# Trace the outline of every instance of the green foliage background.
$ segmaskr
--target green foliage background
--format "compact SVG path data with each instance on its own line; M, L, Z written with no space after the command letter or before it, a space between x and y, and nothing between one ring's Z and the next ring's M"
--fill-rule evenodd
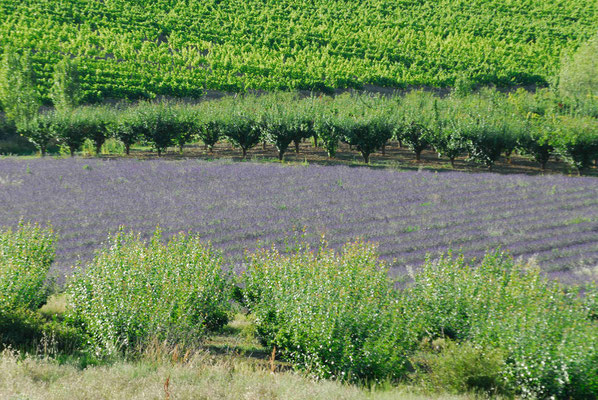
M339 0L237 0L220 1L176 0L105 1L85 0L62 1L48 0L0 1L0 48L33 49L32 60L43 98L48 102L54 65L66 55L78 59L85 101L96 101L107 97L150 98L159 95L199 97L205 89L240 91L251 89L327 89L343 87L360 87L365 84L396 87L406 85L448 86L464 76L470 84L545 84L557 73L561 56L575 50L581 42L589 39L598 29L598 8L593 0L557 1L535 0L514 0L507 2L492 0L393 1L385 0L350 2Z

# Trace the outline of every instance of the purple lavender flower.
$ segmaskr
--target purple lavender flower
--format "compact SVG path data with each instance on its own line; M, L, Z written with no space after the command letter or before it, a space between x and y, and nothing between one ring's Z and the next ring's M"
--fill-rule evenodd
M196 161L71 159L67 160L2 158L0 162L0 225L14 226L21 220L51 224L59 236L54 269L63 274L79 259L85 263L105 239L121 225L149 236L158 224L167 236L183 230L197 233L223 251L233 268L242 262L245 250L255 249L259 241L266 246L275 243L281 250L292 249L300 240L318 244L322 236L335 248L356 237L378 242L382 257L392 263L396 272L421 264L427 254L438 254L450 248L463 251L467 257L478 257L487 250L499 246L522 258L536 257L542 268L554 275L574 274L576 268L598 263L598 180L589 177L539 176L458 173L408 172L339 166L310 166Z

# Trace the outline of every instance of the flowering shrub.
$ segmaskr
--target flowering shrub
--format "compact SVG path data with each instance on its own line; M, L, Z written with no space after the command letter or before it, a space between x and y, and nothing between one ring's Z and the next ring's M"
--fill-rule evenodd
M351 242L339 253L321 247L316 253L304 247L293 255L282 255L274 250L261 251L251 256L242 280L244 300L253 316L259 338L299 368L319 377L355 381L405 378L407 371L413 369L434 385L457 392L472 390L534 398L594 398L598 392L598 325L591 315L594 304L591 287L583 299L572 290L542 276L536 267L517 262L500 252L488 253L479 265L467 265L463 257L442 256L438 261L428 261L422 269L412 274L413 282L402 290L395 290L384 266L378 259L375 246Z
M181 342L198 341L208 330L222 327L228 321L230 291L222 265L222 257L208 245L202 244L199 238L182 234L176 235L166 245L162 244L161 231L157 230L149 242L142 241L137 234L126 233L121 229L97 255L85 271L78 270L66 289L71 301L68 317L69 321L82 327L90 336L94 345L100 350L110 353L120 350L124 350L153 339Z
M51 229L29 224L20 224L18 228L13 230L9 228L0 232L0 311L7 311L22 308L34 310L40 307L45 302L48 295L47 274L54 258L54 245L55 237Z
M416 332L423 338L447 337L462 342L470 342L489 350L496 349L503 354L505 362L501 372L502 379L512 391L527 397L594 398L598 392L598 325L588 317L587 307L574 292L542 276L537 268L516 262L499 252L487 254L478 267L467 265L462 258L444 257L434 262L429 261L414 277L414 284L404 291L404 314Z
M289 256L279 254L276 250L263 250L252 255L243 277L245 302L253 315L259 338L270 346L274 346L287 359L316 376L335 378L352 381L358 380L397 377L404 371L406 359L402 349L404 331L394 318L397 306L395 294L385 266L378 259L375 246L362 243L350 243L345 245L340 253L324 248L314 251L304 248Z

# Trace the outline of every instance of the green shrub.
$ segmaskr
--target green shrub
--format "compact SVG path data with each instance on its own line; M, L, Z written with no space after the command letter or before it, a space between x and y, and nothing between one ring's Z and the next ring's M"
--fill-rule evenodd
M51 129L54 136L61 145L68 149L72 158L77 150L78 152L85 141L90 137L89 133L95 126L94 122L89 119L90 115L82 109L78 109L71 112L65 112L55 113L52 118Z
M154 339L180 343L187 343L201 340L207 330L220 328L227 322L229 313L230 288L222 267L222 257L209 246L201 243L197 237L180 234L175 236L166 244L162 244L160 230L156 231L152 239L146 243L136 235L121 231L109 240L109 244L98 252L93 262L84 270L79 270L68 284L67 292L71 299L66 319L88 333L97 349L109 354L122 350L134 350L136 345L142 345Z
M464 154L468 148L468 142L466 134L467 119L463 112L461 103L464 101L459 95L455 94L444 101L436 101L433 108L434 114L434 119L429 137L429 142L437 153L439 157L445 157L449 159L453 168L456 158Z
M296 152L298 152L300 142L304 139L311 137L315 134L314 127L314 117L313 110L309 102L304 100L299 100L295 94L291 94L277 93L276 95L264 98L261 103L265 110L260 114L259 124L263 139L275 146L278 152L278 159L282 160L285 152L287 151L289 145L294 141Z
M463 97L472 94L475 88L475 84L473 80L468 77L464 75L459 75L455 80L453 89L452 94L458 97Z
M457 120L449 121L433 133L430 140L439 157L447 157L454 169L456 158L465 153L468 147L468 142L462 128Z
M336 120L336 115L330 113L319 116L314 125L314 129L318 138L321 139L323 146L326 151L329 158L335 157L339 139L343 136L342 128Z
M421 152L424 150L433 142L432 135L432 131L425 126L414 122L410 122L397 128L395 134L397 139L407 144L407 146L416 154L416 161L420 162Z
M176 115L176 134L174 138L174 143L178 146L180 154L181 152L182 154L184 146L192 140L197 134L197 120L198 120L196 108L182 104L175 105Z
M539 88L533 93L521 88L508 94L506 98L507 107L511 107L516 114L527 120L535 116L546 116L558 113L563 108L563 104L560 103L554 90L547 88Z
M498 349L504 356L505 363L500 372L507 389L526 397L593 398L598 394L597 387L598 325L588 317L587 309L574 292L565 290L561 285L542 276L537 268L517 263L499 252L488 254L477 267L467 265L462 258L443 257L435 262L428 262L414 277L414 284L404 291L405 301L404 315L409 320L413 330L423 338L449 338L462 342L469 342L488 351Z
M368 119L364 120L359 118L346 118L342 123L342 140L347 143L356 148L361 154L365 163L369 163L371 153L381 149L392 136L393 131L393 127L382 119Z
M51 229L29 224L22 224L16 229L7 229L0 231L0 313L10 310L23 309L35 310L45 303L49 292L48 281L48 271L54 259L55 253L54 245L55 237Z
M84 129L85 137L93 142L95 154L100 156L102 147L110 135L110 131L108 128L111 122L112 113L110 111L107 107L83 107L77 110L79 114L82 121L81 128Z
M212 152L215 145L220 140L223 135L224 127L222 121L218 120L211 120L200 123L198 130L198 136L204 144L205 148Z
M70 327L58 321L45 319L40 313L25 309L0 311L0 346L5 347L10 347L14 349L37 352L41 351L46 352L57 352L71 354L79 350L83 350L86 342L86 338L84 334L74 327Z
M421 91L413 91L401 98L399 110L400 116L398 119L395 132L395 137L401 142L403 142L415 153L417 162L419 162L421 153L424 150L433 142L433 134L434 130L438 125L438 107L437 100L429 93Z
M110 136L121 141L125 148L125 154L129 156L131 146L138 141L145 131L141 115L131 108L125 108L125 109L117 111L113 117L108 119L108 124L107 128Z
M378 96L360 95L348 95L340 98L338 102L340 107L340 113L333 121L337 125L336 129L340 135L340 140L356 148L361 154L365 163L369 163L371 154L376 151L384 148L388 140L392 138L394 132L397 125L396 117L393 111L394 102L386 102L383 97Z
M33 119L38 112L41 105L40 96L35 83L36 77L31 62L31 56L30 51L16 52L8 47L3 50L3 56L0 62L0 101L2 108L6 115L7 119L14 121L17 125L24 124Z
M241 112L239 112L228 116L228 118L222 122L221 128L222 134L233 146L241 148L243 158L246 158L247 152L250 149L256 146L261 141L261 131L252 117Z
M225 120L231 107L231 102L228 98L223 100L205 102L199 105L198 110L198 117L196 120L196 127L197 137L204 145L205 149L211 152L218 141L222 138L223 134Z
M264 250L252 255L248 260L248 266L242 278L245 302L253 316L259 338L270 347L274 346L286 358L299 368L308 370L313 376L353 381L392 378L399 377L404 371L406 360L405 354L401 351L408 335L401 327L400 322L394 319L397 300L385 266L378 259L375 246L361 243L353 243L345 246L339 254L322 247L316 253L305 248L290 256L282 255L274 250Z
M466 129L466 136L468 140L468 144L469 158L475 162L487 166L489 169L499 159L504 149L505 135L505 131L496 126L491 122L482 118L471 118Z
M169 104L152 104L150 103L138 108L137 111L140 115L141 120L145 129L142 130L142 135L156 150L159 156L170 146L174 144L175 140L179 135L180 130L184 129L179 122L178 114L176 108Z
M423 384L433 390L457 393L473 392L489 394L509 394L501 373L505 365L504 353L499 349L487 349L469 342L458 343L448 340L438 339L433 342L424 342L421 351L411 358L416 370L415 379L421 380Z

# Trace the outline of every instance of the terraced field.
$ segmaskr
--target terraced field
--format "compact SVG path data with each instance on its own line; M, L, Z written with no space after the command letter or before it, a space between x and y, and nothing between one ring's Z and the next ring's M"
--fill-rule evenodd
M16 225L20 219L52 224L59 235L57 268L65 273L80 257L84 260L92 256L93 250L121 225L149 235L159 224L168 235L180 231L196 232L222 250L234 268L239 268L245 250L255 248L259 243L276 243L281 249L292 248L300 237L316 245L322 235L334 247L351 239L360 238L380 243L381 256L393 264L393 273L403 274L408 266L418 266L429 254L436 254L448 249L461 250L469 257L481 256L485 250L501 246L516 256L535 257L542 268L565 281L595 278L598 259L598 182L595 178L455 173L409 172L340 166L333 167L196 161L157 161L72 159L68 160L0 158L0 219L3 225Z
M348 2L341 0L241 0L219 1L177 0L128 1L122 0L80 0L66 1L44 0L0 0L0 48L32 49L40 90L47 101L53 67L64 55L79 59L86 101L96 101L108 97L200 96L205 89L240 91L251 89L326 89L372 85L392 87L411 85L448 86L461 76L469 78L475 83L493 83L501 85L546 84L556 74L562 54L574 50L598 30L598 8L593 0L558 1L535 0L515 0L507 3L495 0L389 1Z

